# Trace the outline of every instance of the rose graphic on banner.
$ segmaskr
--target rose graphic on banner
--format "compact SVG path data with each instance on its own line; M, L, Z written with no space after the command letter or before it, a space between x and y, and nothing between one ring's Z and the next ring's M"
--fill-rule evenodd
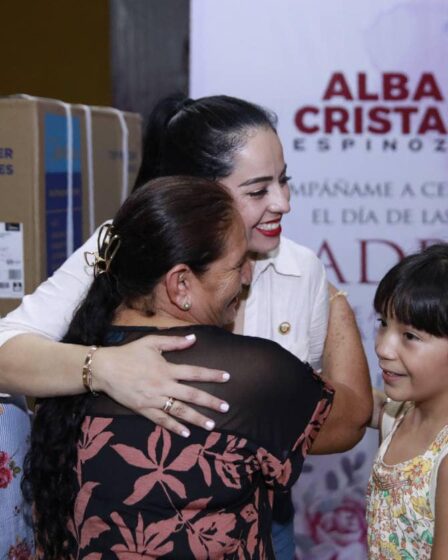
M295 504L297 514L301 517L301 532L296 532L296 560L348 560L365 557L366 547L365 543L367 527L365 518L364 503L365 488L362 470L365 464L366 458L364 452L359 452L352 458L343 456L334 467L326 472L324 493L317 486L312 485L304 492L302 502ZM308 467L309 472L314 467Z

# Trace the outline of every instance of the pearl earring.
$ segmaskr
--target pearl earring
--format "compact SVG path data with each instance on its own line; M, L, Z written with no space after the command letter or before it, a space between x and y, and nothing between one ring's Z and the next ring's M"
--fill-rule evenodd
M191 306L191 303L187 301L185 301L182 306L184 311L186 311L190 310Z

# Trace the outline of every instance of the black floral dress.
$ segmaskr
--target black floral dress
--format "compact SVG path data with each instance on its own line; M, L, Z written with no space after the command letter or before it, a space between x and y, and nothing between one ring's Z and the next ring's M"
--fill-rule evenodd
M200 383L196 385L228 401L231 409L225 414L205 412L217 422L213 431L192 427L189 439L178 436L123 408L106 397L92 398L79 441L77 469L78 486L74 514L69 527L73 537L72 557L90 560L168 558L214 559L223 558L272 559L271 531L273 491L286 490L297 480L310 445L329 413L333 392L310 368L275 343L257 338L238 336L216 327L196 326L156 331L151 328L113 327L108 337L109 344L121 344L147 334L181 335L195 333L198 341L191 349L165 354L169 361L194 364L229 371L232 379L224 384Z

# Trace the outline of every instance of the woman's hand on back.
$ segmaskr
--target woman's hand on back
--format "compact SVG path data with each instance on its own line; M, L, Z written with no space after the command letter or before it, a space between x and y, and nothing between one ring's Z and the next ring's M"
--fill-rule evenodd
M181 381L225 382L227 378L225 372L188 365L173 365L164 359L160 352L189 348L195 341L182 337L166 337L157 335L144 337L131 343L117 347L101 347L94 353L92 361L93 388L104 392L122 405L166 428L179 434L186 431L185 422L212 429L214 424L205 424L209 420L186 403L226 412L220 406L225 403L209 394L180 382ZM35 334L25 333L13 337L0 347L0 392L19 394L43 398L79 394L83 392L82 367L88 351L86 346L57 342ZM168 414L162 410L170 397L175 400Z
M226 372L189 365L178 365L167 362L160 353L164 351L182 350L194 344L195 340L183 337L163 336L153 336L149 335L122 346L99 348L93 358L93 388L103 392L124 406L177 434L186 436L189 432L183 421L211 430L215 426L212 421L192 408L188 403L224 412L228 409L227 403L205 392L182 383L180 381L225 382L229 377ZM175 399L168 413L162 410L169 398Z

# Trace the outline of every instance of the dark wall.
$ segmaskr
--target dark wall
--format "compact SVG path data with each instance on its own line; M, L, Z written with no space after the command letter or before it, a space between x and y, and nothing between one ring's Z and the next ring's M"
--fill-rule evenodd
M146 115L158 99L174 91L188 93L188 79L189 0L31 0L1 1L1 18L0 49L2 61L0 84L0 95L20 93L94 105L111 105Z
M158 99L173 92L188 93L188 80L189 0L110 0L110 10L111 20L110 31L111 59L114 105L120 109L138 111L145 117Z
M0 95L7 95L17 93L26 93L31 95L56 98L69 102L79 102L96 105L110 105L112 101L112 90L110 68L109 27L109 0L47 0L35 1L15 0L1 3L1 22L0 45L2 59L0 85Z

